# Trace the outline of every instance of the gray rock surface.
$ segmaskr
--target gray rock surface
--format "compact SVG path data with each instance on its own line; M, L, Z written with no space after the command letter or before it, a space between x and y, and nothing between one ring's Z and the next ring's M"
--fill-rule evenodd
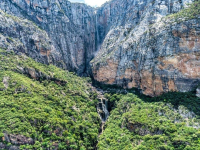
M199 69L200 37L200 19L197 18L192 20L178 22L165 16L174 13L179 12L183 7L187 7L186 3L191 1L182 1L174 0L170 1L164 0L114 0L109 2L99 9L97 13L99 23L98 28L98 32L101 33L99 43L102 43L100 49L91 63L94 79L105 84L118 85L125 88L137 88L142 89L142 92L147 95L154 96L170 91L179 91L184 92L192 90L198 83L200 79Z
M66 0L18 0L1 0L0 4L0 8L7 13L16 16L30 20L42 29L46 31L51 42L55 50L55 53L58 53L59 55L53 58L55 59L52 63L58 66L71 71L74 71L81 75L86 72L86 67L89 63L93 56L95 49L95 19L94 12L93 8L84 4L78 3L71 3ZM17 31L18 32L22 31L19 28ZM32 53L30 56L32 57ZM29 48L32 49L32 47Z
M8 14L0 10L0 47L7 50L8 51L13 51L17 53L24 53L39 62L47 64L51 63L55 64L61 60L61 56L62 56L60 53L56 52L55 48L52 44L50 39L49 38L47 33L43 30L39 28L32 22L26 19L22 19L12 15L8 15Z

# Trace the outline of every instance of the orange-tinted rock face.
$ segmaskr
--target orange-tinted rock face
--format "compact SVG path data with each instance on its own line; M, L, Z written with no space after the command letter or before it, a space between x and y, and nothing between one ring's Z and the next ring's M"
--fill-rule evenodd
M199 78L200 78L200 53L198 52L193 52L195 53L183 54L179 54L173 57L169 57L163 58L160 59L163 65L161 66L159 66L159 68L164 70L165 69L170 68L172 71L176 69L177 70L184 76L190 78L194 79Z
M140 87L142 89L144 89L144 94L149 95L153 95L153 89L154 91L153 86L154 86L153 81L153 74L151 72L147 71L143 71L141 74L141 78Z
M95 79L96 79L100 82L105 82L109 84L114 84L117 74L116 74L117 72L118 62L114 62L113 60L107 60L107 65L104 67L99 68L96 73L95 71L94 73Z
M191 50L196 47L196 46L200 44L200 38L196 31L194 30L196 29L192 29L188 32L190 33L183 33L176 30L172 31L172 32L174 36L179 38L180 39L179 43L179 47L182 48L187 48ZM187 27L183 26L182 27L183 29L187 29Z
M124 78L122 75L121 78L121 79L126 78L126 79L130 79L130 82L128 84L128 88L130 89L137 86L137 81L139 80L139 76L138 76L137 72L131 69L126 69Z
M98 81L103 82L107 84L117 84L117 80L121 80L126 79L128 82L125 87L123 84L124 89L125 88L139 88L143 90L143 94L152 96L159 95L160 95L165 92L172 91L178 91L175 81L175 80L180 77L178 75L168 76L165 74L163 75L155 74L154 75L152 70L146 70L139 72L136 70L129 68L125 70L124 74L119 77L117 77L118 68L118 64L117 63L113 63L113 61L108 61L107 65L103 67L100 67L95 73L95 79ZM194 79L199 79L200 77L200 53L192 53L190 54L179 54L175 56L171 57L166 57L158 58L159 62L157 67L160 71L164 71L173 72L178 71L179 74L181 74L181 78ZM166 82L161 79L165 77L169 79Z
M176 89L174 81L171 79L168 81L168 87L169 91L176 91Z

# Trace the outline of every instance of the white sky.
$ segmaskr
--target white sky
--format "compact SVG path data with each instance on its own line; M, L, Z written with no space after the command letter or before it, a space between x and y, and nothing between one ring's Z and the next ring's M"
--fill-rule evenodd
M92 6L100 6L107 1L109 0L70 0L68 1L75 2L84 2L89 5Z
M85 0L85 3L91 6L100 6L108 0Z

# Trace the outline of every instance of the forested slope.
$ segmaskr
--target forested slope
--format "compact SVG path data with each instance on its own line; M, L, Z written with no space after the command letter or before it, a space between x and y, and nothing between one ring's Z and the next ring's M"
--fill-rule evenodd
M100 120L97 112L96 111L96 93L90 88L89 79L79 77L67 71L64 71L52 65L49 66L38 63L34 61L30 58L22 54L20 55L15 55L12 51L8 52L1 49L0 52L0 126L0 149L18 148L25 149L92 149L95 147L100 126Z
M179 93L169 93L164 96L156 98L143 98L141 99L137 96L131 93L127 94L106 94L106 96L110 102L115 102L114 108L111 112L110 116L104 128L103 134L100 136L98 146L99 150L166 150L195 150L200 149L200 117L186 107L185 104L198 108L200 99L195 97L195 95L191 93L187 93L183 94ZM176 106L173 101L179 102L180 99L180 105ZM192 100L196 100L196 104L192 104ZM191 103L188 101L191 100Z

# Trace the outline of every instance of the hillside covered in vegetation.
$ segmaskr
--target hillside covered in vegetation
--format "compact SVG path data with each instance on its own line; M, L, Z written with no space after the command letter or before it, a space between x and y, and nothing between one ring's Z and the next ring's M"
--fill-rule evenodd
M45 1L35 0L26 1L22 0L15 1L7 0L0 0L0 53L0 150L125 150L200 150L200 98L195 95L198 87L200 95L200 12L200 0L195 0L187 6L188 0L173 0L169 2L160 0L112 0L95 9L83 4L73 4L66 0ZM87 75L93 78L81 77ZM66 71L68 69L76 73Z
M146 98L141 99L137 96L131 93L127 94L108 94L107 92L106 96L109 100L111 102L115 101L114 108L111 112L110 116L104 128L103 134L100 135L98 146L99 150L165 150L195 150L200 149L200 117L191 111L183 105L188 104L194 107L200 107L199 103L200 99L195 97L192 93L187 93L183 94L177 93L170 93L160 97L156 98ZM179 101L178 99L182 100L182 105L179 105L177 109L175 106L168 101ZM192 99L196 99L197 104L193 105ZM187 100L191 100L190 104ZM171 100L168 98L171 97Z
M0 52L0 149L8 149L15 144L15 148L26 149L93 149L96 144L100 126L100 120L97 112L96 111L96 102L97 104L96 93L90 88L89 79L79 77L67 71L64 71L52 65L49 66L38 63L24 55L16 55L12 52L7 52L1 49Z

